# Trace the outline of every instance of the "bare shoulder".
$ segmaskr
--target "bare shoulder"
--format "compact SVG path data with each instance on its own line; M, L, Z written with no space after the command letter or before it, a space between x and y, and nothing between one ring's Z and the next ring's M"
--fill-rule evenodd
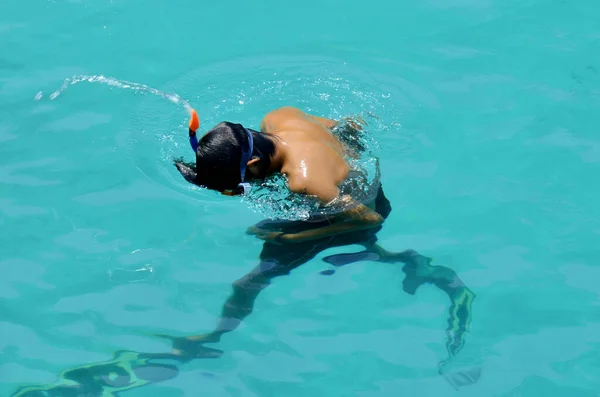
M290 106L284 106L273 110L266 114L264 118L271 117L306 117L307 113L298 108Z
M336 125L336 121L307 113L298 108L289 106L284 106L267 113L264 117L261 124L262 131L278 129L278 126L282 126L287 122L292 121L309 122L308 126L315 122L323 127L330 129Z
M297 119L301 118L306 117L304 112L297 108L286 106L271 111L266 114L263 118L261 124L261 130L267 132L276 129L278 125L280 125L286 121L292 119Z

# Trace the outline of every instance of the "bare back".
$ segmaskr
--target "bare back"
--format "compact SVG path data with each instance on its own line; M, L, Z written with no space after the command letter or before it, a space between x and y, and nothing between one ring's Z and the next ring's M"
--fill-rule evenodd
M345 159L342 145L329 129L336 125L335 121L307 114L298 109L291 107L284 107L271 112L266 115L261 124L261 131L277 136L281 141L284 149L281 173L287 175L290 189L294 192L317 196L322 203L327 203L338 197L339 193L338 186L348 177L349 167Z

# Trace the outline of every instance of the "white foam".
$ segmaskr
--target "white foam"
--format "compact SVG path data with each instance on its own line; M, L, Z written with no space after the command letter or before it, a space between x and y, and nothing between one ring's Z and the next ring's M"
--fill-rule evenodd
M124 89L128 89L144 93L147 93L162 97L177 105L182 105L188 112L192 109L188 102L181 98L179 95L166 93L159 90L140 83L131 82L101 75L78 75L65 79L60 88L55 91L49 96L50 100L54 100L64 92L70 85L74 85L83 82L104 84L113 87ZM36 96L36 101L42 98L42 92L39 92Z

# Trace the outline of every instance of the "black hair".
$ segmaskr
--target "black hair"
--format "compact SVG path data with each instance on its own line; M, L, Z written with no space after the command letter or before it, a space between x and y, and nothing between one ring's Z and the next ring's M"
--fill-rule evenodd
M175 161L175 165L187 181L203 187L219 191L235 189L241 181L240 166L243 148L248 148L249 143L247 134L243 125L227 122L221 122L209 131L200 139L196 155L196 166L180 161ZM271 160L275 152L275 145L273 141L273 136L249 129L253 138L253 148L252 157L260 158L258 178L265 178L271 166ZM249 179L252 175L246 170L245 180Z

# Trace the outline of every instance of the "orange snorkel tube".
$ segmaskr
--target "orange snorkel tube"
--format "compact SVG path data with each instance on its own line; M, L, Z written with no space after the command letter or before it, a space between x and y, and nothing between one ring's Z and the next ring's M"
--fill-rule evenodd
M199 117L198 116L197 112L193 109L191 109L191 117L189 123L189 136L190 144L195 153L196 152L198 147L198 139L196 135L196 131L197 131L200 125Z

